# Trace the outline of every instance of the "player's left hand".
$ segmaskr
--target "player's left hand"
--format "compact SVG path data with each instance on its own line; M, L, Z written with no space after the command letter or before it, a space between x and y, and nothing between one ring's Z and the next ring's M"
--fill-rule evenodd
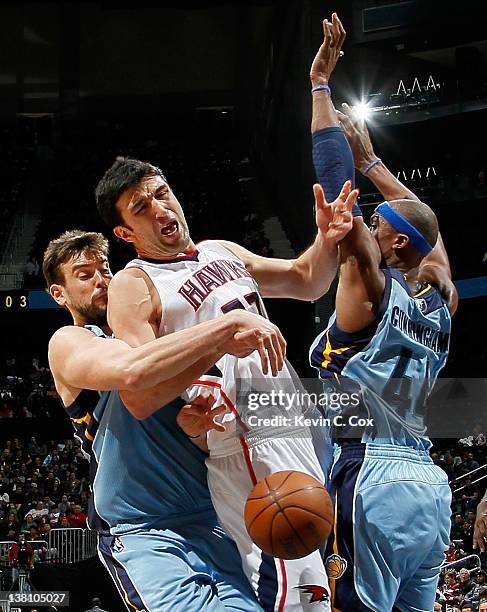
M213 429L220 432L225 431L225 426L217 421L216 417L226 412L226 407L222 405L215 407L216 398L212 393L208 392L198 396L189 404L182 407L176 418L177 423L182 430L189 436L193 438L204 434Z
M487 500L482 500L477 507L476 518L474 526L473 543L473 549L479 549L483 553L486 549L486 543L483 537L487 536Z
M313 188L315 199L315 210L316 224L320 232L327 242L331 244L336 244L345 237L352 228L353 222L352 209L359 193L357 189L351 190L351 180L345 182L339 195L336 200L329 204L326 200L324 191L320 184L315 184Z
M333 12L331 22L326 19L323 22L323 29L324 39L313 61L310 71L310 77L312 85L327 84L330 77L339 59L343 54L341 48L346 36L346 32L337 14Z

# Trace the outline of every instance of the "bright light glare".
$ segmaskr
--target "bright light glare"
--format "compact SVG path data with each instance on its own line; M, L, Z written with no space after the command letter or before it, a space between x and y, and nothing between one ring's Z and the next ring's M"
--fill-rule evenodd
M370 116L371 110L366 102L361 101L354 106L354 110L359 119L363 121L367 120Z

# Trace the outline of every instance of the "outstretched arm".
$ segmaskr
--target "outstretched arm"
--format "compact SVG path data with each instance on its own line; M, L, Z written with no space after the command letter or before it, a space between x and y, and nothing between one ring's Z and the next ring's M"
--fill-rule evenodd
M339 121L336 111L331 98L330 79L337 63L342 54L341 48L345 39L346 33L337 15L333 13L331 22L325 19L323 23L323 42L319 48L313 61L310 72L310 78L312 89L312 117L311 128L313 148L313 160L316 174L318 181L322 186L329 200L333 200L340 191L344 182L350 179L354 187L354 169L352 152ZM358 205L353 210L354 215L361 214Z
M376 156L366 124L357 115L347 104L342 104L343 112L337 111L337 115L346 134L352 150L355 168L366 171L366 175L372 182L387 201L404 198L419 201L419 198L391 173L384 162ZM451 271L448 256L440 234L434 249L421 262L418 272L418 281L427 282L437 287L448 304L451 313L454 314L458 305L458 293L451 279Z
M350 201L355 202L357 195L352 189L350 180L342 186L338 196L330 205L324 197L315 200L316 204L315 209L316 223L319 230L314 244L294 260L287 260L262 257L254 254L237 244L226 241L220 241L223 245L240 258L259 285L259 290L264 297L285 297L303 300L315 300L322 296L328 289L336 274L338 257L338 244L344 235L346 226L338 223L335 215L342 215ZM314 191L320 186L314 184Z

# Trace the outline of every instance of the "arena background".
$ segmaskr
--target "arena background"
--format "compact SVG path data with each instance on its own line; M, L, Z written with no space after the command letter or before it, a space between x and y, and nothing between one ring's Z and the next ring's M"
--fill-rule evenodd
M275 2L141 2L113 2L3 2L0 6L2 33L0 40L0 263L0 452L13 439L25 440L23 460L28 459L27 441L33 436L49 447L72 436L70 425L50 387L46 353L48 338L70 318L50 305L35 267L48 241L68 228L106 231L95 211L93 191L98 179L118 154L132 155L160 165L182 203L195 239L222 238L234 240L259 253L289 257L303 250L314 238L308 66L321 40L321 19L337 10L348 32L344 55L332 81L335 102L368 103L371 108L369 124L377 151L401 180L436 210L462 300L454 321L450 361L443 375L453 382L454 409L448 411L448 435L435 435L437 461L450 472L452 481L475 465L486 465L480 434L486 433L483 386L477 402L471 401L470 379L483 379L487 364L485 309L487 290L487 186L486 182L487 56L486 13L479 13L480 2L459 2L354 0ZM31 578L37 588L71 590L72 611L89 608L92 596L101 596L103 608L113 612L123 609L103 567L93 558L72 565L38 563ZM289 342L289 358L302 376L313 376L307 365L308 346L331 312L332 293L316 304L267 300L268 311ZM468 515L486 488L482 470L470 504L458 494L453 511ZM380 199L366 179L357 179L366 216ZM132 254L111 236L112 270L117 272ZM443 402L435 402L431 417L433 423L445 422ZM87 475L87 466L75 461L76 480ZM9 458L2 455L0 466L6 475ZM37 497L30 491L25 508ZM13 485L5 475L4 491ZM457 440L472 435L469 445ZM467 535L461 549L468 553Z

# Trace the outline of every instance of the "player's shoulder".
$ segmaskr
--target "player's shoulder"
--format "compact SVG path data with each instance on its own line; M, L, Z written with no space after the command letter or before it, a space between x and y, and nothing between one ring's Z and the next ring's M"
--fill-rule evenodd
M48 347L48 358L51 369L56 369L56 365L62 365L65 359L66 354L75 350L81 350L95 337L91 331L83 327L73 325L69 325L60 328L54 333L49 342Z
M246 261L255 255L249 251L244 247L234 242L221 239L223 240L212 240L213 248L218 248L231 256L235 257L241 260Z
M145 291L147 287L151 287L152 283L146 272L140 268L136 267L130 267L118 271L113 277L109 285L108 290L109 296L113 296L115 293L118 294L130 295L134 291L142 289Z

